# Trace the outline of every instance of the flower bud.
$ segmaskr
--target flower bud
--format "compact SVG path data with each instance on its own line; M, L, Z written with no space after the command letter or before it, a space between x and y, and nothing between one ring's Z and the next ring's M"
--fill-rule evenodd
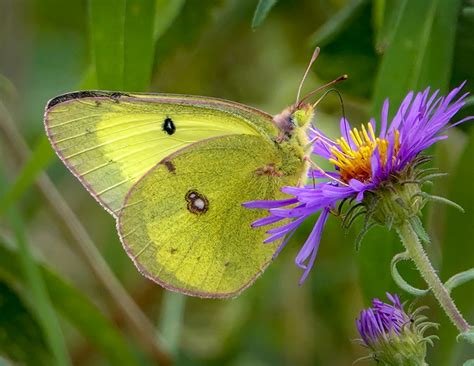
M361 343L372 351L369 357L373 358L379 365L394 366L421 366L428 365L424 362L426 354L426 343L432 344L432 340L437 336L430 336L426 337L422 334L430 327L438 327L435 323L426 322L427 317L417 314L424 308L420 308L408 314L404 310L397 295L392 295L387 293L387 297L393 304L388 304L374 298L372 307L362 311L356 321L357 328L361 338Z

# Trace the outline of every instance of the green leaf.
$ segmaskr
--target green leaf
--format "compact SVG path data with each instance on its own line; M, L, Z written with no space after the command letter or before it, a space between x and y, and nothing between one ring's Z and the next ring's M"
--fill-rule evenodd
M378 53L383 54L390 43L395 33L396 26L399 22L408 1L409 0L375 0L373 3L375 39L375 48Z
M474 366L474 359L470 359L472 360L469 360L465 362L464 362L463 366Z
M35 317L15 291L13 287L3 281L0 281L0 353L8 358L21 364L44 366L52 364L51 354L47 348L42 331Z
M375 85L373 97L373 115L378 116L385 98L389 98L392 105L397 107L409 90L419 90L429 86L446 91L450 77L451 67L454 48L454 42L457 14L459 8L460 0L421 0L419 1L409 1L403 9L395 26L391 40L382 59ZM390 113L394 114L393 107Z
M465 89L472 91L473 89L472 80L474 80L474 38L472 35L472 31L474 28L474 8L473 3L469 0L464 0L461 11L459 12L458 25L456 34L454 55L453 60L453 73L451 82L451 86L454 87L459 85L466 80L469 81ZM463 107L458 116L460 118L472 115L474 115L474 103L470 103L470 105ZM468 128L468 124L461 126L461 128Z
M89 10L91 42L94 64L99 88L103 89L118 90L124 90L125 48L126 0L89 0Z
M399 287L409 293L415 296L423 296L429 293L429 289L422 290L412 286L399 274L397 267L397 263L400 261L407 261L411 260L411 259L407 252L403 252L398 254L393 257L391 264L391 269L392 277Z
M374 77L374 71L377 67L378 59L373 47L373 30L371 24L371 7L369 2L364 0L353 0L338 13L329 19L311 38L311 46L321 46L321 52L318 58L317 64L314 68L314 72L325 82L333 80L343 74L348 74L348 80L338 84L338 90L357 97L370 98Z
M441 248L443 259L440 276L443 280L456 273L471 268L474 261L474 247L471 242L474 235L474 191L472 187L472 168L474 164L474 129L471 129L468 142L458 162L457 166L453 171L447 198L458 202L465 208L465 215L455 210L446 210L446 216L444 236L440 238ZM455 343L456 331L447 320L441 317L442 322L439 334L440 338L444 340L436 349L439 364L451 364L453 354L457 352L458 348ZM472 322L472 293L474 292L474 282L469 282L464 285L462 289L452 291L459 310L466 316L471 315L467 320Z
M276 4L277 0L259 0L259 2L255 11L254 16L252 22L252 28L255 29L260 26L268 15L270 11L274 6Z
M425 230L422 222L418 216L415 216L410 219L410 223L413 229L422 243L426 244L430 244L431 241L429 236Z
M473 345L474 345L474 327L471 328L471 329L466 332L459 334L458 339L459 340L465 341Z
M156 12L154 30L154 41L158 40L166 31L171 25L179 14L185 4L185 0L156 0Z
M445 282L445 287L448 291L450 293L454 288L459 286L470 281L474 280L474 268L469 269L469 270L461 272L455 275L448 279L449 280Z
M90 0L89 7L91 37L94 63L99 88L104 89L138 91L144 91L148 89L153 65L155 20L156 13L155 8L156 0Z
M155 41L154 35L155 31L155 16L161 16L155 11L156 0L126 0L126 12L124 36L124 89L131 91L147 91L150 83L153 64Z
M112 365L135 365L139 362L135 357L132 349L115 327L84 294L67 283L56 274L44 265L39 265L47 289L52 302L57 311L68 321L93 345L101 352ZM25 276L21 271L20 261L21 257L18 251L8 248L4 243L0 242L0 277L15 284L17 286L23 287L25 296L30 296L25 287Z
M314 47L318 46L323 47L332 41L350 26L351 22L359 16L361 12L368 2L367 0L352 0L337 13L329 18L310 38L310 44Z
M46 136L43 136L34 149L28 161L24 164L14 183L10 186L8 190L0 195L0 215L6 211L11 205L21 197L23 193L33 185L36 178L39 173L46 168L52 160L54 154L50 144Z

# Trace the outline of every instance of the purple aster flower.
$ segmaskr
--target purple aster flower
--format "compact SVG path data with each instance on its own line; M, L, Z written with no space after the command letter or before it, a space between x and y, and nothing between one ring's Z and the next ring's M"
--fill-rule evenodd
M427 307L421 307L408 314L405 311L398 296L387 293L387 297L392 304L385 303L378 299L373 300L372 307L362 311L356 321L357 329L361 337L361 344L371 350L372 352L369 358L374 358L378 364L395 366L400 365L425 365L424 361L426 354L426 343L432 344L437 337L433 335L425 337L423 333L430 327L437 327L437 324L425 321L427 317L417 314Z
M320 214L312 231L296 257L295 264L304 270L300 283L304 281L312 267L317 253L323 229L329 215L340 202L350 202L352 206L344 216L344 224L351 223L358 213L364 212L366 217L365 231L374 223L386 225L390 227L418 215L426 200L433 198L421 191L424 171L418 167L428 160L419 154L436 142L447 138L445 132L450 128L474 118L469 116L453 124L448 123L463 106L468 93L458 96L464 83L446 96L439 96L439 90L431 94L429 88L416 94L410 92L403 100L394 118L389 122L389 100L384 101L378 131L375 119L358 129L352 128L346 119L342 119L340 123L341 138L333 140L316 127L309 128L309 137L312 143L312 153L328 160L334 166L333 170L326 171L313 164L308 174L312 183L301 187L285 187L281 190L292 197L281 201L254 201L243 204L248 208L267 209L270 215L253 223L253 227L272 225L265 243L285 238L275 254L278 254L301 223L315 212Z

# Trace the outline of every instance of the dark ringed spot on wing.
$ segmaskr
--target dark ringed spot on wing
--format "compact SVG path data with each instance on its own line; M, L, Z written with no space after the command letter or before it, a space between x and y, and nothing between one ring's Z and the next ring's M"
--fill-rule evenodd
M170 135L174 134L176 130L176 125L175 127L174 123L170 117L168 117L164 120L162 128L168 135Z
M209 207L209 202L207 198L203 195L195 190L190 190L186 193L185 198L186 202L187 200L187 207L190 212L194 214L203 214L208 211Z
M173 254L177 252L177 248L171 248L170 251L171 254Z
M173 174L176 174L176 168L172 162L173 161L168 160L166 161L164 162L166 163L164 163L169 172Z

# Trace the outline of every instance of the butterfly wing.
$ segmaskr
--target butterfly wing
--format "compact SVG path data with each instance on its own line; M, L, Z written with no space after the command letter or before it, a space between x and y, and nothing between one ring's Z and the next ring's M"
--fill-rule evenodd
M163 94L132 94L98 91L84 91L62 95L49 101L45 113L45 125L48 136L56 152L66 165L90 192L108 211L117 216L126 194L136 181L165 157L198 141L218 136L233 135L276 135L275 127L270 122L272 117L262 112L236 103L211 98Z
M295 185L303 170L303 162L298 159L288 165L288 155L269 139L254 135L232 135L207 140L186 148L166 158L135 183L128 194L118 219L118 229L124 247L140 271L147 277L169 289L200 297L226 297L236 295L252 283L271 260L278 244L262 244L265 236L265 229L251 228L250 224L262 215L256 210L250 210L242 207L243 202L255 200L282 198L281 187L285 185Z

